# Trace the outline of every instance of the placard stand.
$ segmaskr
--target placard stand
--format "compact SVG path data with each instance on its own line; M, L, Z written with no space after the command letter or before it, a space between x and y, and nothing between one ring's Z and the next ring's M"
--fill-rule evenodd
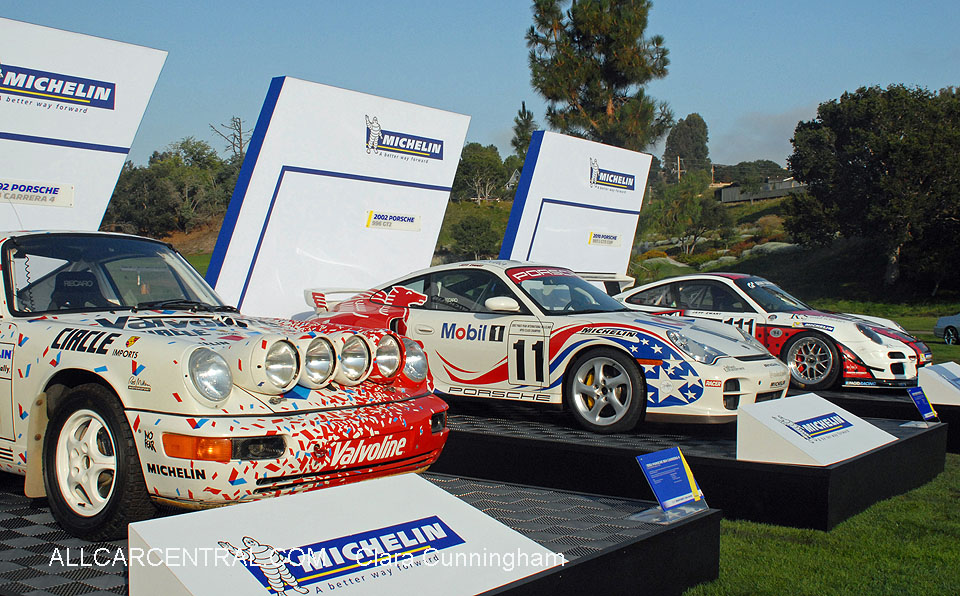
M666 525L679 521L691 515L704 511L709 508L688 464L679 448L671 448L637 456L636 459L653 493L659 504L657 508L649 509L631 516L630 520Z
M633 521L651 523L659 525L668 525L685 519L695 514L706 511L710 508L702 497L701 500L678 506L665 511L659 507L649 509L632 515L627 518Z

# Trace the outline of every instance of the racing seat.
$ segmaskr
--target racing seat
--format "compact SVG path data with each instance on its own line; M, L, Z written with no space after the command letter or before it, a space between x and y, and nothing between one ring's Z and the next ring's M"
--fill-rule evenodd
M76 271L74 272L61 272L56 275L53 292L51 294L50 310L77 309L87 306L103 307L111 305L102 294L95 276L91 271Z

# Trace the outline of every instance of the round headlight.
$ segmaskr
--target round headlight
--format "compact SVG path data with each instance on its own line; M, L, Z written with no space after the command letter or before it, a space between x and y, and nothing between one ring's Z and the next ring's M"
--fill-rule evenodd
M403 341L406 352L403 374L409 379L415 382L420 383L426 379L428 372L428 364L426 355L418 343L411 339L404 337Z
M225 400L230 395L233 383L231 373L227 362L217 353L207 348L200 347L192 352L188 361L188 370L191 381L201 396L217 404Z
M395 375L398 371L401 360L401 355L400 346L397 340L391 335L384 335L377 345L375 360L374 361L380 374L385 377L389 378Z
M299 371L298 355L294 346L286 341L276 341L267 351L264 364L264 371L269 381L279 388L284 388L294 382Z
M319 387L328 382L334 371L336 360L336 355L333 346L326 338L314 338L307 347L304 354L304 366L303 375L308 382Z
M342 370L346 379L351 382L359 381L368 371L370 356L369 350L366 343L362 337L358 335L352 335L345 341L340 354L340 361Z

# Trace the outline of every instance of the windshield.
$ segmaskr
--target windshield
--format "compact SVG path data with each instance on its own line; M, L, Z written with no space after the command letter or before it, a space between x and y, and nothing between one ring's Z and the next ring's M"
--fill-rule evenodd
M193 267L166 245L158 242L130 237L94 234L39 234L9 239L4 246L3 259L5 291L15 313L32 313L69 312L146 308L190 308L206 310L228 310Z
M736 285L763 308L766 312L789 312L813 310L813 309L774 284L762 278L750 277L735 280Z
M580 314L625 311L626 307L596 287L567 269L543 267L524 267L507 270L507 274L540 308L546 315Z

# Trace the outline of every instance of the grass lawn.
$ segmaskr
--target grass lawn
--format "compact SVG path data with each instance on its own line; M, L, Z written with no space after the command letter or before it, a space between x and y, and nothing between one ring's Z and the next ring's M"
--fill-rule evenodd
M827 532L797 529L740 521L721 521L720 576L718 580L689 589L684 596L777 594L844 595L864 596L878 594L957 595L960 590L960 455L947 454L945 472L929 483L908 493L878 503ZM784 507L799 506L795 503L783 503Z

